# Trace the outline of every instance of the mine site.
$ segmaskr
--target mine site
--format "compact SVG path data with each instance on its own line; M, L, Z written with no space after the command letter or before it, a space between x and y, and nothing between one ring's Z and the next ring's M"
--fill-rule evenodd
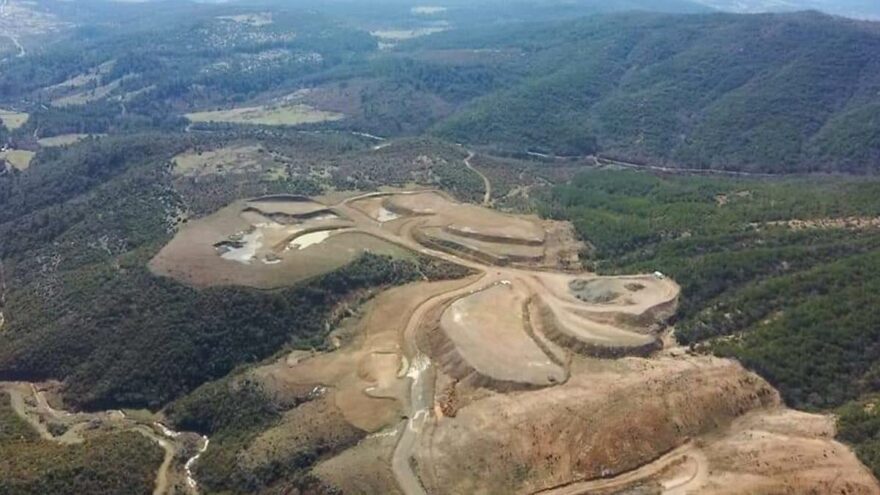
M335 349L329 352L296 351L248 372L248 377L287 402L306 402L286 412L281 423L258 437L245 454L248 463L269 463L277 451L306 451L318 445L351 445L313 468L322 485L346 493L505 493L540 494L621 493L879 493L876 483L848 448L835 441L832 419L787 409L771 385L733 361L697 355L678 345L670 322L681 295L677 283L660 272L601 277L579 268L577 243L569 225L458 202L441 191L425 189L353 195L338 202L295 196L273 196L240 201L183 227L149 264L154 273L197 286L244 285L268 289L330 272L365 251L396 256L428 256L466 267L471 274L461 280L415 283L376 294L358 316L330 334Z
M880 6L872 0L297 0L0 0L0 495L880 495Z

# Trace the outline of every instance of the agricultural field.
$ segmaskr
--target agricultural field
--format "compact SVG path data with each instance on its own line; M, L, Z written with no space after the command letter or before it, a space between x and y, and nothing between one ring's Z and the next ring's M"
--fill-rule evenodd
M30 165L35 155L35 152L27 150L22 150L10 149L12 150L0 151L0 159L4 160L13 167L21 171L26 170Z
M288 105L282 104L280 105L268 105L189 113L184 116L193 123L222 123L279 126L291 126L340 120L346 117L339 113L322 111L303 104L296 104Z
M0 123L9 130L15 130L23 126L27 121L30 116L26 113L0 109Z
M51 147L64 146L74 144L84 139L91 137L100 137L95 135L85 134L65 134L61 135L41 138L36 142L42 147Z

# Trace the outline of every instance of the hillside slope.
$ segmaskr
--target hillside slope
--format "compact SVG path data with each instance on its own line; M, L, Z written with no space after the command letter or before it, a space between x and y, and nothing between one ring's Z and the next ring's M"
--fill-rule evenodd
M724 14L684 16L633 14L597 17L571 22L445 41L450 46L490 49L519 49L528 56L530 75L508 88L479 99L435 128L436 133L454 140L524 151L528 150L560 154L586 154L598 152L624 159L677 166L784 172L828 170L863 172L880 166L880 30L876 24L851 21L810 12L794 14L741 16Z

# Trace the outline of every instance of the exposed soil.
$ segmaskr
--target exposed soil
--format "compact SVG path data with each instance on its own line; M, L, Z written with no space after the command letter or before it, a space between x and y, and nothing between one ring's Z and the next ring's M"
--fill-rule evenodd
M326 489L354 493L827 493L880 493L880 486L847 448L833 441L833 419L787 410L771 385L730 360L692 356L676 346L664 322L675 312L680 290L676 282L654 275L600 277L580 271L573 238L565 226L531 217L517 217L458 203L436 191L416 191L347 197L325 207L351 231L399 248L463 265L479 274L466 279L435 283L421 282L384 292L362 308L362 317L347 330L334 333L339 349L324 353L295 353L250 373L272 393L293 402L307 400L251 446L245 460L256 468L289 459L308 449L324 453L313 472ZM307 215L324 211L321 205L274 205L249 202L261 214ZM226 237L242 223L241 205L214 220ZM538 260L514 262L504 256L524 246L554 253ZM448 243L429 238L431 233L442 232ZM332 236L321 244L321 253L329 252Z
M229 285L240 285L266 289L289 286L340 268L365 251L401 257L410 256L408 250L362 231L353 231L354 224L329 210L324 204L296 199L271 198L266 200L239 201L207 217L188 222L177 234L150 262L150 269L157 275L172 277L186 284L199 287Z
M431 355L435 356L448 373L459 379L464 379L474 372L488 380L538 386L548 386L563 382L566 378L566 370L545 353L526 331L526 323L522 313L529 294L508 282L493 285L471 295L457 300L445 309L435 332L444 334L447 339L439 339L442 344L441 350L433 350Z

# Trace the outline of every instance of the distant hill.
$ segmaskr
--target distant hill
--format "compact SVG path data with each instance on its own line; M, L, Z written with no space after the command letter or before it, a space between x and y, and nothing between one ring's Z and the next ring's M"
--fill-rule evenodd
M59 18L80 27L57 34L60 40L4 62L0 77L0 104L30 114L28 124L8 134L17 147L37 146L33 137L155 129L185 129L187 112L264 106L295 97L320 110L345 114L347 118L302 125L321 130L364 132L383 137L415 136L428 132L443 139L505 151L573 155L599 154L622 160L662 166L772 172L876 172L880 167L880 24L811 12L744 15L706 12L708 7L683 0L613 2L615 9L659 9L676 13L608 12L610 2L549 0L501 2L445 2L443 8L414 9L414 3L392 0L376 4L338 0L298 12L270 3L257 9L236 3L219 6L179 2L155 15L141 15L149 6L124 4L113 7L91 0L79 11L65 2L43 0ZM317 0L301 0L293 5L307 8Z
M597 152L634 161L675 166L781 172L824 170L862 172L880 168L880 24L854 21L811 12L791 14L736 15L724 14L678 16L658 14L617 14L542 26L502 30L465 39L451 37L445 42L451 47L522 50L529 74L510 86L477 99L434 129L436 133L455 141L558 154L585 154Z
M817 10L831 14L863 19L880 19L880 3L874 0L746 0L696 0L700 3L718 10L741 13L778 12L782 11Z

